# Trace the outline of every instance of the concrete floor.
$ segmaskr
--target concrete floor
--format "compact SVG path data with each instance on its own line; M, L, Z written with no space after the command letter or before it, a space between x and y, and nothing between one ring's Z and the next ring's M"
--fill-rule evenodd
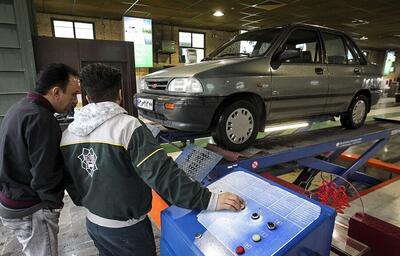
M86 210L80 207L76 207L71 201L67 194L64 199L65 205L61 213L60 222L59 245L59 254L67 256L90 256L98 255L98 252L89 236L87 234L85 226L85 218ZM23 255L21 252L21 247L12 234L0 224L0 255L11 256ZM394 136L381 152L380 152L374 157L391 163L400 164L400 136ZM400 116L400 104L394 102L394 98L383 98L373 109L370 114L370 116L390 113L398 113ZM159 248L160 232L153 224L153 227L156 239L157 248ZM391 178L389 174L377 171L376 172L380 178L385 179ZM364 145L357 147L352 148L353 153L361 152L365 146ZM292 179L289 176L288 180Z
M59 256L94 256L99 254L92 241L86 231L85 222L86 211L84 208L75 206L67 194L64 198L64 207L61 213L59 225L60 227L60 231L58 236L59 240ZM11 233L0 224L0 255L5 256L15 256L24 255L21 251L22 247ZM156 240L158 251L160 237L161 235L159 230L153 224L153 229Z
M99 254L93 242L86 232L85 221L86 211L84 208L75 206L67 194L64 198L64 207L61 213L59 225L60 225L60 231L58 236L59 240L59 256L94 256ZM8 229L5 229L0 222L0 255L5 256L15 256L24 255L21 251L22 247ZM158 250L161 232L153 225L153 229L155 236Z

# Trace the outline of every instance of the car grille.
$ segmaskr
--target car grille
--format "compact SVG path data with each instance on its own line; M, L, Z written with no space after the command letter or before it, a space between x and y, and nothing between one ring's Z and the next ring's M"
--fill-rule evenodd
M150 80L146 80L147 89L154 90L166 90L166 89L168 85L168 80L158 80L154 81Z

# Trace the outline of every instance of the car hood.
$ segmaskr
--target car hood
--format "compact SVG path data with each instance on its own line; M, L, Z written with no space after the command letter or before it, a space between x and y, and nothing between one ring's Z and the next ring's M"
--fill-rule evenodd
M229 65L235 64L249 59L245 58L235 58L233 59L226 59L206 61L198 63L190 64L186 64L182 66L174 67L158 71L145 76L145 78L152 78L185 77L192 77L199 73L207 71L224 66Z

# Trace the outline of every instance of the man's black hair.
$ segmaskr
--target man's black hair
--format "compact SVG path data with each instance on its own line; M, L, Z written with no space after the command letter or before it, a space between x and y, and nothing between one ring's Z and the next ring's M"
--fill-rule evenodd
M70 75L78 77L78 72L72 68L64 64L58 63L52 63L45 67L40 73L36 82L35 92L45 95L51 88L56 86L60 87L64 93L66 90Z
M98 63L88 65L83 68L80 75L81 85L84 90L94 103L108 101L115 101L118 96L119 90L122 84L122 76L120 70L116 68L104 64Z

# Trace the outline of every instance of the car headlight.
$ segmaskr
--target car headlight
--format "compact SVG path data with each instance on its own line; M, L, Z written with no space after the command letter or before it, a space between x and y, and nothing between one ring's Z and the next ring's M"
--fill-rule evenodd
M200 82L200 81L195 78L175 78L170 82L168 87L168 91L172 92L176 92L195 93L199 93L203 92L203 88Z
M146 82L144 78L141 78L139 81L139 89L138 87L139 92L143 92L146 87Z

